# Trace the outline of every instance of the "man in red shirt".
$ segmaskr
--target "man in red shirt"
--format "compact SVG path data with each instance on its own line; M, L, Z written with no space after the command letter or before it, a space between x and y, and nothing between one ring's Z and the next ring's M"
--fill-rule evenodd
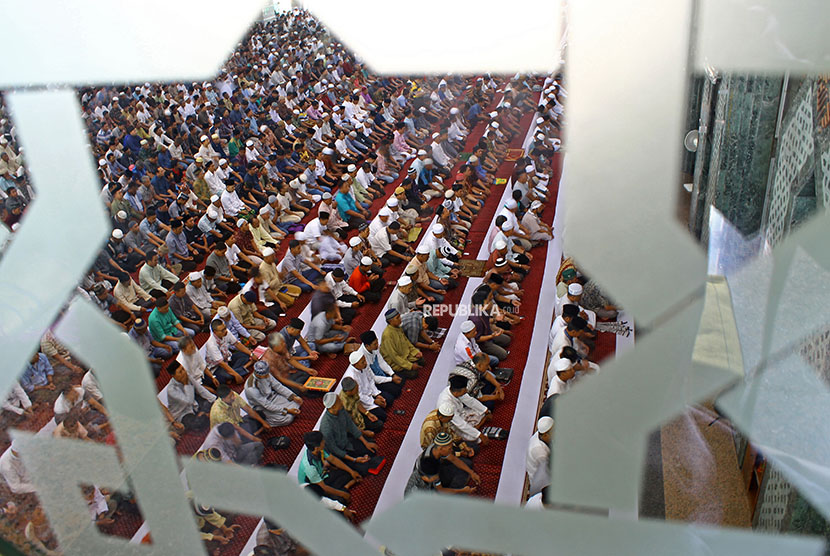
M380 300L383 288L385 284L381 276L371 273L371 266L373 262L371 258L365 256L360 260L360 264L355 269L349 279L349 285L361 295L365 298L367 303L376 303Z

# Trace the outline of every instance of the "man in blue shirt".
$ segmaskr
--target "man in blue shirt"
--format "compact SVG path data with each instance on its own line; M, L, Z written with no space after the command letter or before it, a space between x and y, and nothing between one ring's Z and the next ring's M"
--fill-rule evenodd
M350 193L351 184L350 179L342 181L339 192L335 195L335 199L340 217L345 221L350 229L357 229L361 224L365 224L369 217L369 212L365 209L359 208ZM343 175L348 178L348 174Z
M54 390L53 377L54 371L46 356L42 353L36 352L31 359L26 369L20 379L20 383L26 392L30 394L40 389Z

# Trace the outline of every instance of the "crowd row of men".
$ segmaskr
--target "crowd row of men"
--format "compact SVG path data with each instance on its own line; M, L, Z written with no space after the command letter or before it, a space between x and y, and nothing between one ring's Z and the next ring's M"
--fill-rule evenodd
M538 133L533 151L517 162L510 198L499 210L488 245L485 279L472 298L473 314L454 343L455 364L448 385L420 430L423 452L407 487L472 492L480 481L470 459L489 440L486 425L511 373L497 365L506 358L522 300L521 280L529 271L533 247L552 239L552 230L539 218L547 200L545 165L556 150L563 92L553 78L546 79L538 106L533 98L536 81L515 77L502 91L504 98L495 111L484 113L501 84L489 76L469 82L457 76L410 81L370 76L339 44L328 43L322 30L307 14L296 12L255 29L214 83L85 90L81 98L104 185L101 196L112 217L113 234L78 290L120 325L145 352L156 376L169 372L164 411L176 439L186 430L208 431L199 459L260 464L268 435L271 447L284 448L288 439L267 432L290 424L301 410L316 360L345 354L350 364L336 391L325 394L321 429L307 434L299 478L333 507L348 515L349 488L385 464L374 441L406 380L416 379L425 365L424 352L441 350L438 320L423 309L440 302L459 283L458 261L475 217L483 206L524 113L536 110ZM61 398L84 411L55 411L57 434L79 438L106 437L106 414L92 371L84 370L82 385L61 388ZM31 414L30 400L47 400L55 388L53 364L78 366L65 351L51 347L35 354L4 408ZM394 285L383 312L386 325L382 333L352 331L351 323L363 306L380 302ZM23 187L26 174L14 168L13 150L0 154L4 194L25 199L33 192ZM27 482L20 461L10 449L3 475L14 492L25 492ZM310 318L277 323L301 296L310 293ZM233 530L203 520L212 540L227 541ZM467 136L478 123L486 123L485 135L470 147ZM398 178L400 182L375 215L369 210ZM400 279L390 283L384 276L395 267L404 268ZM435 218L416 248L419 228ZM202 332L209 336L201 347L193 340ZM15 143L13 129L0 143Z

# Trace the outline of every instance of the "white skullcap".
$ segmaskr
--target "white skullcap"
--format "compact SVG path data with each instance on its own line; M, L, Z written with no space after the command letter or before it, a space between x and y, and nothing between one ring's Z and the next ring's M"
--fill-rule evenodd
M477 162L479 160L477 156L476 155L472 155L468 158L468 162L473 163L473 164Z
M439 223L434 226L433 227L433 233L436 234L440 234L444 232L444 226Z
M370 257L366 256L365 256L361 258L360 263L361 265L365 266L369 266L371 265L373 261Z
M246 146L250 147L254 145L254 141L250 139L246 141Z
M335 112L340 110L340 106L338 105L334 105L336 106L333 106L332 110L335 111Z
M262 215L266 215L270 212L269 211L267 207L263 207L259 210L259 214Z
M378 216L383 217L389 217L391 216L391 212L388 207L383 206L380 210L379 209Z
M211 138L218 140L220 137L218 133L213 133L211 136ZM208 105L210 105L210 103L205 104Z
M214 195L211 196L211 203L215 203L220 200L220 198L219 196L214 194Z
M571 368L572 364L570 360L566 358L559 358L554 363L554 369L558 372L567 370Z
M332 198L331 194L328 192L324 192L322 196L323 201L324 200L328 200Z
M456 107L452 107L450 111L450 114L454 115L459 113L459 109Z
M209 209L208 207L207 213L208 217L212 219L216 219L218 217L218 213L211 205Z
M240 219L237 220L236 224L239 229L242 225L246 224L246 220L240 218Z
M398 199L395 197L391 197L387 202L387 206L391 208L398 207L399 203Z
M544 416L539 419L537 423L537 427L538 431L542 434L546 433L552 429L554 425L554 419L548 416Z
M126 212L122 210L119 210L116 215L119 219L123 220L127 218L127 216L128 216Z
M494 112L489 113L489 115L491 118L495 118L498 117L498 112L496 111L492 111Z
M343 174L341 177L341 181L348 181L350 178L351 177L347 174Z
M268 126L263 124L263 125L260 126L260 131L263 132L269 128L266 127Z
M445 191L444 195L446 199L451 199L454 195L454 191L450 189L450 190Z
M306 240L306 236L305 232L301 230L294 233L294 238L298 241L304 241Z
M337 395L333 392L327 392L323 397L323 404L326 409L331 408L335 404L337 399Z
M500 250L505 249L507 248L507 244L506 242L502 240L497 240L499 241L496 241L494 246L496 250Z
M504 102L503 105L505 108L509 108L511 107L511 103L509 102ZM513 89L508 89L511 90Z
M498 122L494 122L491 125L494 129L498 129L500 127Z
M419 155L417 156L426 156L427 154L426 150L420 149L417 154Z
M502 224L501 229L503 231L509 231L514 229L512 222L507 221Z
M123 236L123 231L117 228L115 229L114 229L112 233L112 237L116 239L121 239Z
M433 163L433 159L431 158L427 158L423 160L425 166L426 165L432 165Z
M525 172L528 173L535 172L535 167L534 169L533 165L527 165L525 168Z
M203 142L208 140L209 139L207 135L202 135L200 138L200 142Z
M417 248L416 249L416 254L429 254L430 250L428 246L424 244L419 244Z
M107 163L107 161L103 158L98 161L99 166L105 166ZM6 138L0 138L0 140L4 140ZM3 144L5 144L4 142Z
M267 257L273 255L274 255L275 252L273 248L269 247L265 247L262 251L262 253L263 257Z
M356 131L352 131L348 134L350 138L355 138L357 137L357 133Z
M510 199L505 203L505 207L510 210L515 209L518 207L518 202L514 199Z
M468 320L462 323L461 328L462 333L467 333L475 329L475 325L472 321Z
M455 413L455 409L453 405L449 402L443 402L438 408L438 412L442 415L448 417L452 417Z
M226 165L228 163L227 159L223 158L222 157L219 161L219 164L222 165Z
M357 168L356 167L354 164L349 164L347 167L347 172L352 173L350 172L355 172Z
M353 365L354 365L364 358L364 355L362 351L358 350L354 351L349 354L349 362Z
M322 154L328 155L332 155L334 154L334 150L328 147L326 147L322 150Z
M542 133L538 133L536 136L537 139L540 140L540 141L545 139L545 135Z
M194 281L202 279L202 273L200 272L191 272L188 276L189 281Z
M531 209L535 209L541 207L543 202L536 200L532 202L530 206Z
M420 107L419 109L419 113L426 113L427 111L426 107Z
M349 241L349 245L352 247L356 247L362 243L362 240L357 236L353 236Z
M228 307L226 306L221 306L217 309L217 313L219 317L223 319L226 318L230 315L230 311Z
M300 113L299 109L294 109L293 112L293 114L297 115L301 114Z
M542 117L540 117L536 119L536 124L542 124L544 122L544 118Z
M410 277L405 275L398 280L398 285L401 286L406 286L412 283L412 281Z
M308 176L304 173L300 175L299 178L301 182L306 183L308 179Z
M434 132L436 133L433 133L431 137L434 139L440 136L440 133L438 132Z
M581 284L577 283L573 283L568 286L568 294L571 295L575 296L580 295L583 293L583 288Z

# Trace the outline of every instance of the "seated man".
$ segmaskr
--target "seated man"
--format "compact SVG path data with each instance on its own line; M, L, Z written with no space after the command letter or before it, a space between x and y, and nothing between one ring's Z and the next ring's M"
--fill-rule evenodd
M286 311L296 300L302 292L301 288L292 284L283 284L275 257L274 249L267 247L262 250L263 261L259 266L261 278L268 284L268 288L266 292L266 298L273 302L278 304L283 311Z
M190 380L187 370L176 361L172 361L168 369L172 376L167 386L167 409L175 421L182 424L185 430L199 431L207 429L209 424L208 412L210 408L210 402L196 395L196 386ZM204 388L200 383L199 387Z
M317 372L298 361L288 353L286 342L282 334L273 333L268 336L269 347L262 356L261 360L269 364L272 375L279 381L297 394L307 394L307 389L303 386L310 376L316 376Z
M365 356L362 350L356 350L349 355L349 359L350 365L345 372L343 378L350 377L357 383L360 402L365 410L374 415L381 424L386 421L387 416L386 409L394 399L390 394L385 395L376 386L374 380L374 375L368 367Z
M350 324L357 313L357 307L366 299L350 286L346 280L343 268L338 267L329 272L325 276L325 282L329 287L331 295L334 297L338 306L343 324Z
M266 421L272 426L284 426L290 424L299 413L302 399L280 383L271 373L269 363L261 360L254 363L254 372L246 381L245 394L252 408L263 415Z
M52 382L52 377L56 373L46 356L38 351L33 355L20 378L20 384L26 392L30 395L39 390L54 390L55 386Z
M318 359L319 353L312 348L307 341L301 334L305 324L303 320L295 317L284 327L279 332L283 337L286 343L286 346L291 357L298 361L313 361Z
M344 376L340 383L341 389L339 395L345 411L350 415L355 424L364 434L368 438L374 438L374 435L381 430L384 422L378 418L377 414L369 411L361 401L358 384L352 376Z
M266 333L276 327L276 322L257 311L256 301L257 295L254 290L249 290L245 292L237 294L227 305L230 310L239 321L248 331L256 343L262 342L265 338Z
M222 461L248 465L255 465L259 463L265 447L262 442L243 428L230 422L222 422L212 428L203 444L204 449L216 448L220 451Z
M419 368L425 364L422 354L418 349L413 346L401 328L401 317L396 309L388 309L384 315L388 326L383 331L381 339L380 352L383 358L396 373L407 379L417 378Z
M282 280L286 284L293 284L300 288L303 292L310 292L317 287L315 283L321 276L317 271L309 267L303 259L301 255L302 247L301 243L295 239L289 241L289 247L288 251L278 266Z
M420 443L422 450L432 443L435 436L439 433L444 432L450 435L453 439L455 453L459 454L466 457L471 457L475 455L475 449L467 445L452 426L451 423L455 410L453 405L445 404L429 413L422 424L420 434Z
M307 485L309 489L320 497L326 497L347 504L351 498L348 489L362 481L361 475L338 457L326 450L326 441L324 435L319 431L312 431L305 434L303 439L306 449L301 459L298 471L298 482L302 485Z
M182 324L186 328L195 334L200 332L206 327L206 319L210 319L210 313L206 316L202 313L186 292L185 283L178 282L172 286L173 294L169 299L170 310Z
M332 358L338 353L343 352L346 345L349 341L350 326L337 324L335 320L336 314L336 306L332 302L325 309L314 316L309 325L309 331L306 339L310 347L315 351L328 354Z
M385 392L394 399L400 396L405 379L401 376L395 373L391 366L384 360L379 350L379 341L374 331L368 330L360 335L362 346L361 350L366 358L367 366L374 376L374 381L380 391Z
M139 285L152 296L157 297L166 293L173 284L179 281L178 277L167 269L163 267L159 261L158 252L152 251L145 256L145 263L139 271Z
M220 385L217 389L217 400L211 405L210 416L210 423L212 428L224 422L228 422L243 429L249 433L256 434L261 430L270 430L271 426L236 393L225 385ZM243 417L242 412L243 408L247 415Z
M211 384L214 388L219 386L219 382L213 375L207 367L207 363L191 337L187 336L180 339L178 344L180 351L175 361L184 369L188 376L188 381L194 388L197 401L203 400L211 405L216 399L215 394L206 388L203 384Z
M213 299L206 286L203 272L191 272L188 277L188 281L186 287L186 292L188 296L204 317L206 322L209 321L214 310L219 307L222 303Z
M477 332L475 324L472 321L468 320L461 324L461 334L456 338L454 361L456 365L463 363L470 360L477 354L482 352L477 343L475 337ZM499 361L497 357L489 355L491 365L495 367Z
M456 365L449 373L449 377L462 376L467 379L467 393L492 411L496 402L504 399L504 391L501 385L490 370L490 360L487 354L479 352L471 359Z
M178 339L186 335L194 336L194 331L184 328L180 321L176 317L170 309L168 301L166 297L163 296L156 299L156 307L150 314L148 318L148 323L151 336L157 342L167 343L169 345L177 345Z
M245 367L250 358L250 351L246 353L239 349L233 349L238 343L234 337L228 331L224 323L220 318L211 322L211 334L203 347L205 358L208 368L215 379L222 385L232 381L240 385L243 381L243 375L247 374Z
M133 326L127 333L143 350L147 357L154 375L156 378L160 374L162 366L167 358L174 356L178 353L178 341L166 341L164 342L156 341L148 330L147 322L140 318L135 320ZM191 338L188 334L186 337Z
M406 487L405 495L414 490L437 490L442 492L459 493L471 493L476 490L476 486L467 486L471 478L476 484L480 484L480 478L471 468L472 461L464 457L458 457L453 452L453 438L445 432L440 432L434 438L432 442L423 450L418 459ZM434 478L437 473L438 479Z
M364 297L367 302L372 303L376 303L381 299L382 293L385 283L381 276L371 271L373 261L369 256L364 256L360 259L360 263L351 274L348 282L352 289Z
M441 344L430 337L427 333L429 331L433 332L437 330L438 326L438 322L437 317L431 316L424 316L422 312L418 311L411 311L401 315L401 327L409 340L417 349L427 349L431 351L440 351Z
M377 473L385 463L385 459L375 455L377 451L377 445L367 439L361 430L356 426L347 412L343 410L342 402L335 392L328 392L323 397L323 404L326 409L323 414L320 424L320 431L325 439L330 452L351 466L361 475L365 475L370 472Z
M490 417L490 411L482 404L467 394L467 378L455 374L449 380L449 386L442 391L438 399L438 407L446 406L452 406L454 413L451 423L452 427L465 442L487 444L488 440L479 430Z

